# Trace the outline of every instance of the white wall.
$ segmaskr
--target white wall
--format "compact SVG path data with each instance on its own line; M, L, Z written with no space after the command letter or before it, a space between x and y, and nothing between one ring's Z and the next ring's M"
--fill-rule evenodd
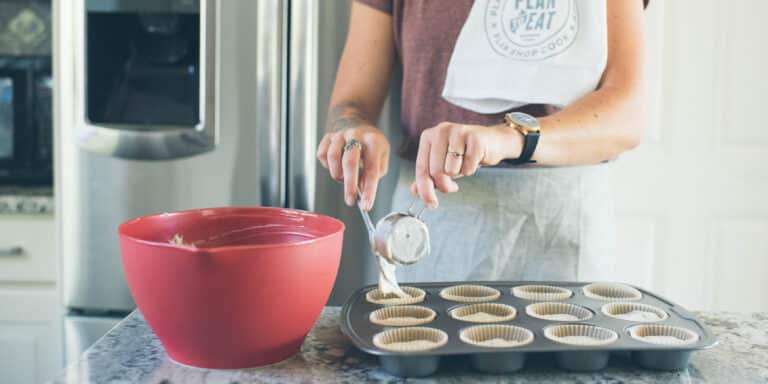
M647 14L650 93L650 116L645 143L637 150L622 157L616 164L615 171L620 250L616 278L650 288L691 308L739 310L768 310L768 188L768 130L762 114L768 88L768 48L762 38L765 34L763 20L768 11L768 2L761 0L718 1L714 0L652 0Z

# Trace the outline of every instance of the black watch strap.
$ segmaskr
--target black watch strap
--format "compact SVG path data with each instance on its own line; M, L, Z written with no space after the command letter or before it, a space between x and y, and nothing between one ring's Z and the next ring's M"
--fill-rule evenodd
M540 132L530 132L524 136L524 141L523 146L520 157L516 159L509 159L505 161L507 164L514 165L518 165L528 163L535 163L535 160L531 160L537 146L540 135Z

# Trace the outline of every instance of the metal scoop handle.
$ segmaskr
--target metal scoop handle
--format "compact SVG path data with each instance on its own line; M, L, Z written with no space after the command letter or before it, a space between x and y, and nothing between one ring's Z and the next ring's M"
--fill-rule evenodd
M375 233L376 231L371 219L369 213L362 208L360 196L358 194L357 205L358 209L361 215L365 225L368 232L369 241L373 250L375 242Z

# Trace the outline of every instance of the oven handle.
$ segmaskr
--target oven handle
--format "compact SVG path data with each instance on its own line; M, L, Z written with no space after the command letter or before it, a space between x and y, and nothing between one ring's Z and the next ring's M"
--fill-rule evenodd
M201 45L200 50L200 68L199 72L201 88L199 94L200 122L194 126L153 125L151 131L147 131L147 126L139 126L127 124L98 124L90 122L86 117L86 80L85 0L80 0L80 7L75 12L77 18L82 18L74 23L78 28L76 39L76 96L77 104L75 112L78 120L74 140L80 148L96 153L121 158L140 160L160 160L187 157L207 152L213 150L218 142L216 113L218 109L216 73L218 0L200 0Z

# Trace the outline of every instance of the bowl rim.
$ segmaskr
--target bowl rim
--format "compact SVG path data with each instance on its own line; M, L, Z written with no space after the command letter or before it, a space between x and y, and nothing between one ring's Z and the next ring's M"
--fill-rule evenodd
M154 213L133 218L121 223L118 227L118 237L126 239L141 244L184 250L195 252L216 252L252 249L293 247L305 245L320 241L343 233L345 229L345 224L340 220L330 216L293 208L250 206L220 206L214 207L200 208ZM146 220L168 215L179 215L197 213L204 211L215 211L219 212L236 211L240 210L263 211L274 211L287 212L304 216L310 216L328 219L339 227L325 235L301 241L286 243L262 244L240 245L227 245L221 246L200 248L191 246L166 242L142 239L126 233L128 227L134 225L139 221Z

